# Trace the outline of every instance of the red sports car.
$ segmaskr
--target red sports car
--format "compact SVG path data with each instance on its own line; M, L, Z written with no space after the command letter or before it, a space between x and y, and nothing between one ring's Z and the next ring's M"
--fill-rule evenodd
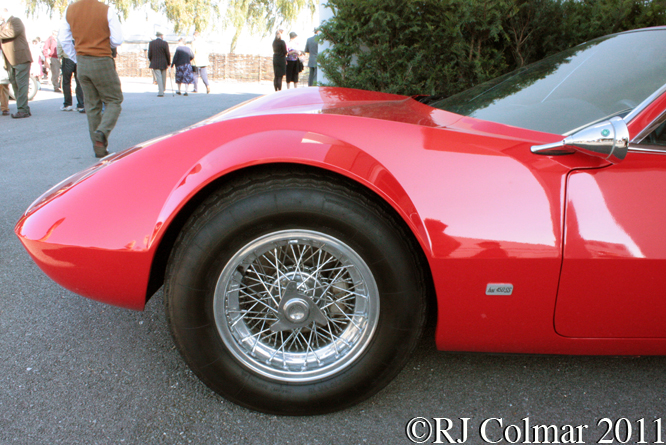
M666 28L651 28L602 37L450 98L411 97L337 88L301 88L257 98L184 130L114 154L54 187L31 205L14 229L25 247L47 276L74 292L110 304L140 310L163 284L167 317L176 344L189 366L211 389L240 404L264 412L287 414L323 413L347 407L379 391L400 371L419 339L428 318L437 318L435 339L440 350L552 354L666 354Z

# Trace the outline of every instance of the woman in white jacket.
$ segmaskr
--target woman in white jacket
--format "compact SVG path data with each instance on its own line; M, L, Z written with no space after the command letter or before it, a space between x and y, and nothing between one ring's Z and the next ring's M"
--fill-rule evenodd
M194 58L192 61L194 80L194 85L193 92L196 93L198 89L198 82L200 76L206 87L207 94L210 93L210 87L206 69L209 62L209 51L208 46L200 37L200 31L195 31L193 35L193 39L191 46L194 54Z

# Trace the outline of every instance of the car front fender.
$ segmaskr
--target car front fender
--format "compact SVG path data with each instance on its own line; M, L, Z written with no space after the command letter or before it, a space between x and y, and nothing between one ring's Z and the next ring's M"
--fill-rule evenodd
M289 116L254 116L204 125L141 144L102 161L90 169L72 177L48 192L32 205L16 225L15 231L30 254L43 271L56 282L75 293L106 303L142 311L146 301L152 264L159 245L168 229L181 210L205 188L229 174L253 166L281 163L301 164L328 170L343 175L368 187L392 205L417 235L420 242L425 244L426 232L413 204L394 176L376 159L356 146L325 134L325 129L313 130L317 125L303 123L299 129L290 124ZM328 116L329 119L350 120L343 116ZM305 116L315 121L321 120L321 116ZM247 128L262 129L248 134Z

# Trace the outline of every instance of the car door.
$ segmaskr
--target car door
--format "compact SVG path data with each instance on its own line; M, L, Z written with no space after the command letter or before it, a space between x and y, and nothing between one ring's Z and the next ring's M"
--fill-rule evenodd
M562 269L555 314L555 329L561 336L583 338L653 338L666 337L666 324L663 319L666 312L666 117L663 113L642 132L648 135L637 142L635 137L624 161L605 168L573 171L568 177L565 216L565 239Z

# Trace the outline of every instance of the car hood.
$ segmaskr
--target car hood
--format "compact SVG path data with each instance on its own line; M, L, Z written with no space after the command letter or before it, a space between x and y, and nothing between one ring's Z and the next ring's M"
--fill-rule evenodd
M461 116L424 105L406 96L369 91L332 87L322 87L318 88L297 88L253 99L223 112L207 120L206 124L234 118L270 114L331 114L353 116L438 127L447 125L461 118Z
M264 115L290 114L297 115L308 114L337 115L390 121L429 127L446 128L457 131L513 138L520 134L519 139L554 139L545 133L522 129L472 118L431 107L407 96L370 91L333 87L320 87L318 88L297 88L252 99L222 112L198 124L203 125L237 118Z

